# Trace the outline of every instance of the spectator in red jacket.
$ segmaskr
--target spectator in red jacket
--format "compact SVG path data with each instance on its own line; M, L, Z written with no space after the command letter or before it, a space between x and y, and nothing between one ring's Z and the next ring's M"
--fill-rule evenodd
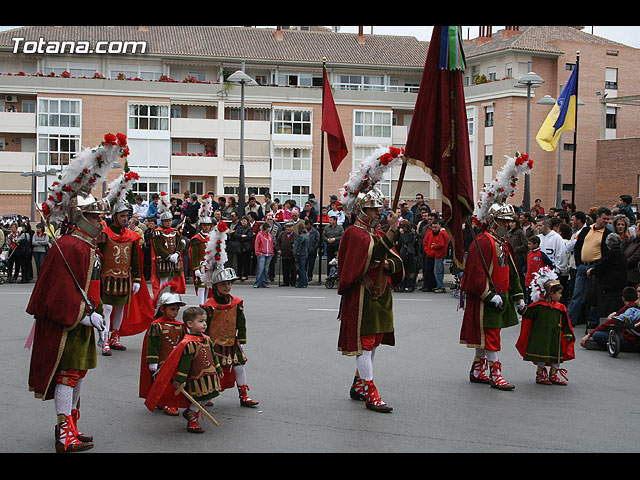
M446 292L444 285L444 260L447 255L449 241L449 237L446 231L443 227L442 221L438 219L433 221L430 229L425 234L423 242L423 246L427 259L433 259L433 273L435 278L436 288L432 290L435 293L442 293ZM428 260L427 264L431 263Z

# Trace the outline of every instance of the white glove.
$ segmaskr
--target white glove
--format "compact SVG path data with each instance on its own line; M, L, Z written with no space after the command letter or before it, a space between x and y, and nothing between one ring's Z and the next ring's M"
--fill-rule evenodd
M85 316L80 322L82 324L86 326L93 327L97 329L101 332L105 329L105 325L103 317L99 313L94 312L89 315Z
M132 285L132 294L136 294L140 289L140 283L138 282L134 282Z
M494 304L498 309L502 308L503 304L503 300L502 300L501 296L496 294L491 298L490 302Z
M97 341L97 345L100 349L101 348L108 343L109 339L109 332L105 327L103 330L99 331L99 337Z
M175 264L177 264L179 258L179 254L177 253L175 253L169 256L169 261L170 261Z
M518 311L519 312L523 311L525 308L525 302L521 299L517 301L516 304L515 304Z
M203 277L203 272L199 269L198 269L194 271L196 276L196 277L201 278Z
M156 363L152 363L148 365L150 371L153 375L158 369L158 364Z

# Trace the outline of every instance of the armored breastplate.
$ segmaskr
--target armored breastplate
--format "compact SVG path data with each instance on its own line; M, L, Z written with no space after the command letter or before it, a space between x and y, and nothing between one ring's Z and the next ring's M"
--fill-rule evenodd
M107 236L107 239L103 255L104 256L103 271L103 276L107 276L120 278L124 278L129 276L131 264L132 241L126 242L116 242Z
M205 376L216 374L216 370L210 343L207 341L202 342L193 342L192 344L195 349L188 376L190 380L197 380Z
M180 341L183 335L183 330L181 325L165 324L161 324L161 333L162 339L159 354L159 366L163 363L174 348Z
M169 232L158 229L153 231L154 238L159 239L163 248L171 255L177 251L180 238L178 230L173 229ZM157 273L161 274L169 272L182 272L182 255L179 255L178 263L174 264L167 259L163 259L156 251L156 259L155 257Z
M236 329L237 305L227 309L219 309L213 308L208 311L213 311L213 315L208 322L208 330L207 334L211 339L215 345L230 346L234 344L236 340Z

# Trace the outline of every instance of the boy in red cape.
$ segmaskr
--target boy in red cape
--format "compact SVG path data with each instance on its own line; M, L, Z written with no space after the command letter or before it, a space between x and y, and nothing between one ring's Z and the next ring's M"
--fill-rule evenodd
M143 255L140 244L140 236L126 227L128 219L129 204L120 198L112 209L112 223L105 227L97 243L103 257L103 265L101 282L102 298L104 306L105 321L111 333L109 342L102 347L102 355L111 355L111 350L127 350L120 340L121 336L135 335L146 330L153 317L153 306L143 274Z
M156 299L157 311L155 318L151 323L143 340L140 373L139 394L140 398L146 398L153 383L154 376L166 360L169 355L184 337L186 330L183 322L177 319L180 308L186 304L182 301L181 296L173 291L179 286L173 282L169 282L162 290ZM183 397L177 398L173 394L157 400L157 406L162 407L165 414L174 416L179 414L177 406L185 405Z
M171 281L178 282L179 286L177 293L186 294L186 286L182 254L185 247L185 242L179 230L171 226L173 216L169 208L170 203L166 192L161 192L158 210L160 217L160 226L155 229L151 235L151 276L152 288L154 299L165 284Z
M201 307L188 307L183 314L183 320L188 332L171 352L163 365L159 370L145 402L145 406L152 412L161 400L168 399L172 395L176 397L182 397L179 401L175 401L176 406L186 407L182 415L187 421L187 430L191 433L203 433L204 429L199 424L200 409L183 395L175 395L177 389L181 386L199 403L217 396L222 389L220 379L223 373L217 356L213 350L213 344L211 340L204 332L207 328L206 313Z
M563 288L554 272L548 267L543 267L534 276L532 284L532 302L522 313L521 333L515 346L525 361L530 361L537 365L536 374L536 383L547 385L567 385L566 369L560 369L560 363L573 359L575 355L574 347L575 337L566 307L560 301ZM550 365L550 373L545 369Z

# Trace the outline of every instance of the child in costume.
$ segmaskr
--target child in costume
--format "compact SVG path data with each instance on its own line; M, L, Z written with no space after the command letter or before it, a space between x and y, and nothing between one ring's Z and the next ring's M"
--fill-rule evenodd
M174 281L164 286L156 299L157 311L153 321L150 325L145 336L142 349L139 394L140 398L146 398L153 382L153 378L168 356L183 338L186 332L183 322L177 318L181 307L185 306L180 295L173 292L178 286ZM163 405L164 414L175 416L180 412L175 406Z
M247 393L249 389L247 384L244 366L247 361L244 350L246 342L246 321L244 313L243 300L230 294L232 282L238 278L232 268L223 268L226 261L226 250L225 246L227 227L224 222L219 222L211 232L207 248L208 253L205 257L205 282L211 289L211 297L201 306L207 312L207 326L206 333L215 345L214 349L216 356L220 358L225 372L225 379L223 387L230 388L234 386L234 378L238 389L241 406L254 407L260 403L249 398Z
M223 372L217 357L213 350L213 344L210 338L204 333L207 327L206 313L202 308L193 306L186 309L183 314L183 322L188 331L180 342L172 351L159 371L145 403L152 412L161 396L165 397L172 394L186 402L183 416L187 421L187 431L191 433L202 433L206 430L200 426L199 422L201 402L217 397L222 389L220 382ZM184 389L198 404L190 402L183 395L175 395L175 389Z
M536 374L536 383L547 385L567 385L566 370L559 367L561 363L575 358L574 349L575 337L566 307L560 301L563 288L553 270L548 267L543 267L534 276L532 283L532 303L522 312L522 320L521 331L516 347L525 361L531 361L537 365ZM550 372L547 373L546 366L550 366Z

